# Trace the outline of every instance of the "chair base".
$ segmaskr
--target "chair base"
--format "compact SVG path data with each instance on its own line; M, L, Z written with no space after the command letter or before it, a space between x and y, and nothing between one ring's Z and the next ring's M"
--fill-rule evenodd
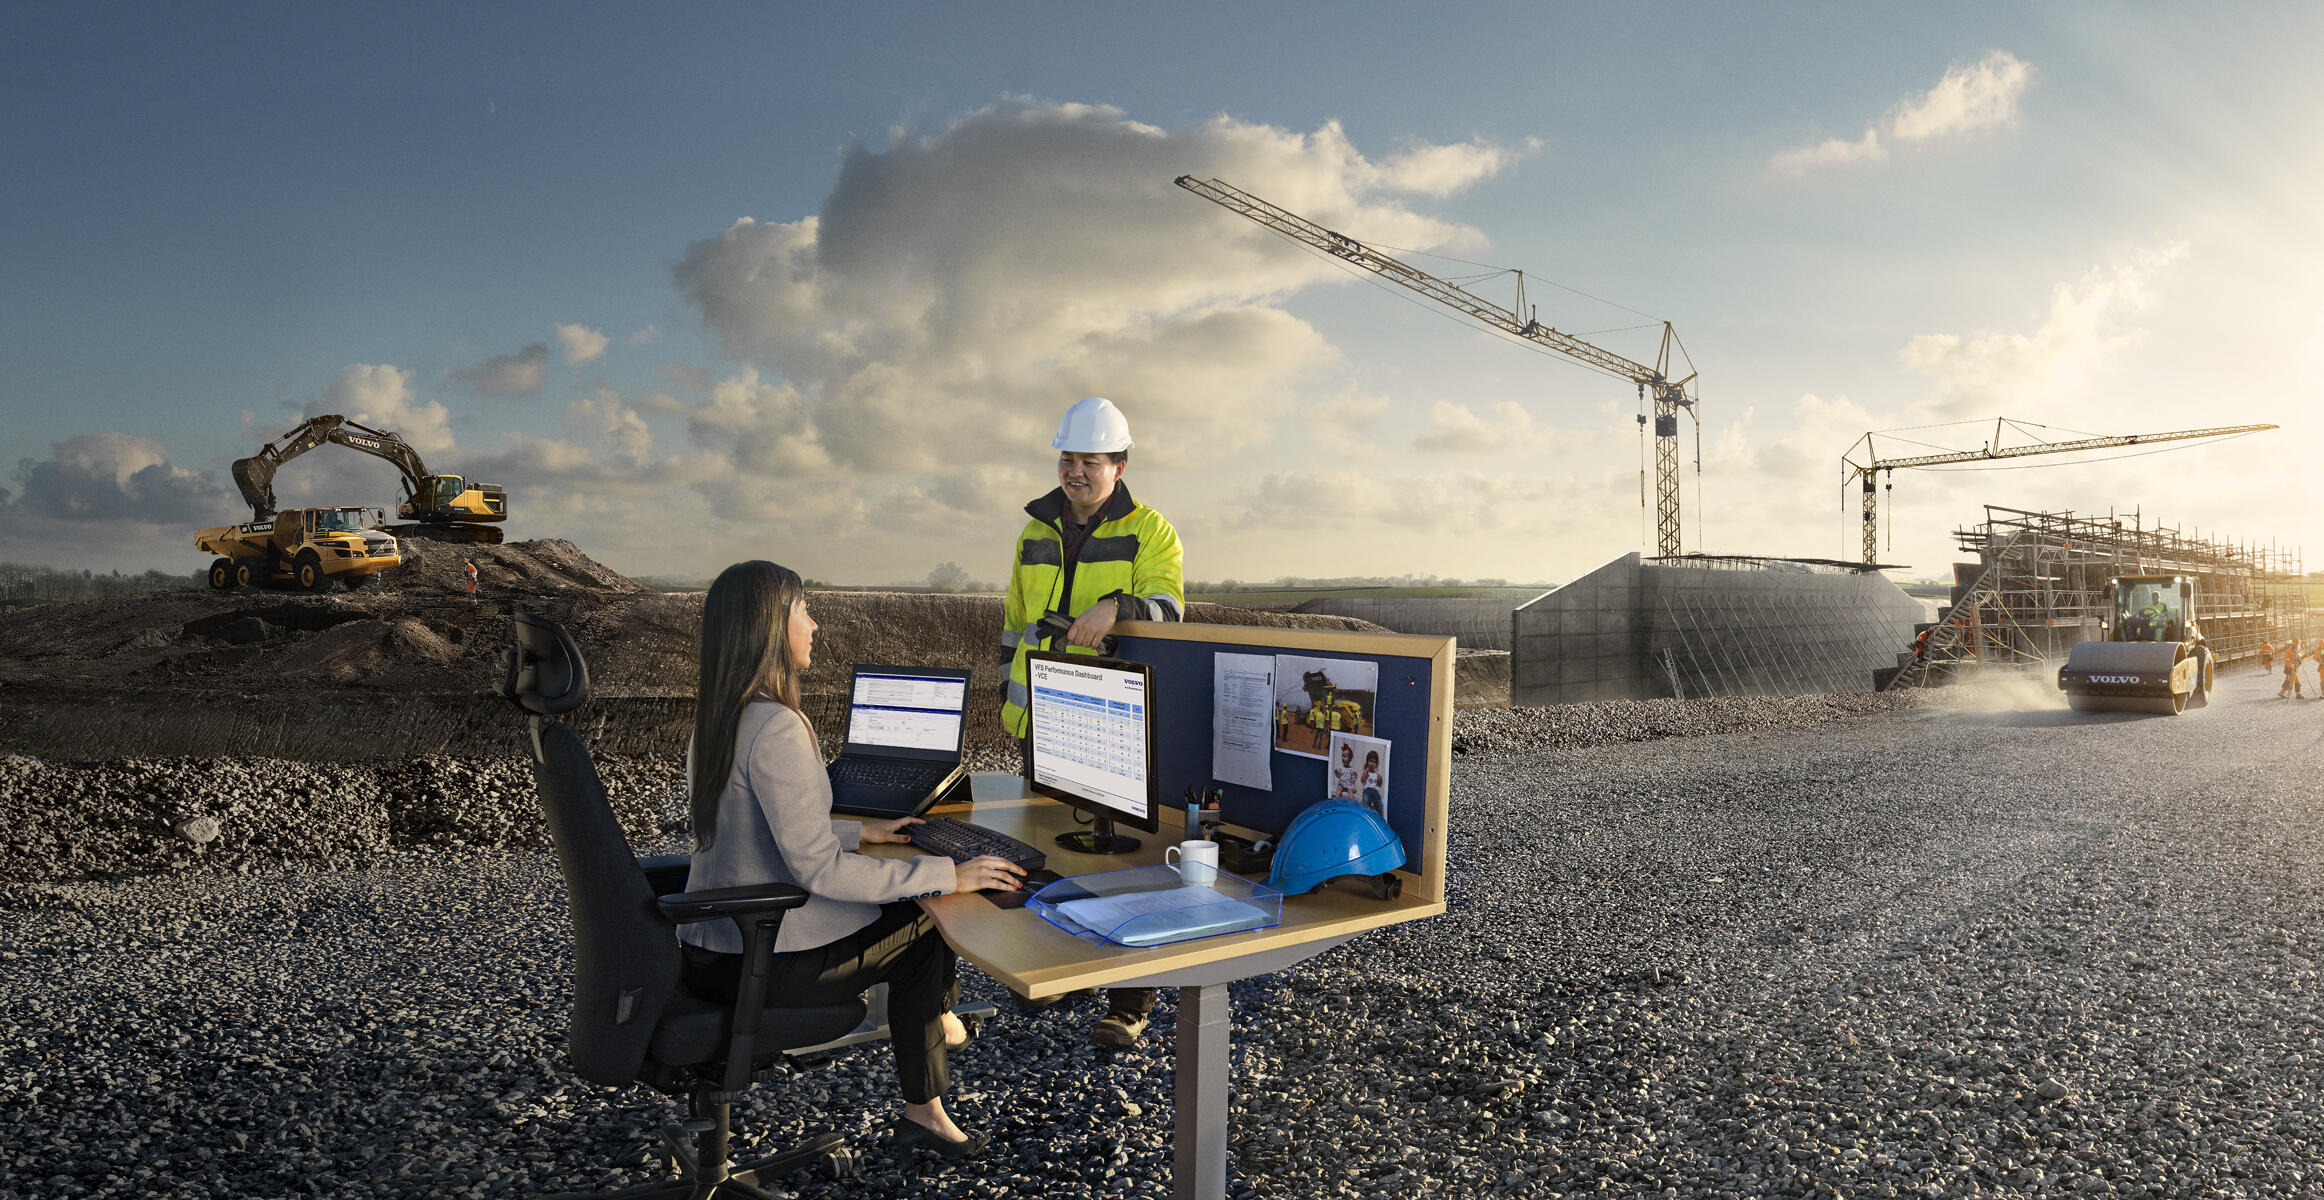
M770 1200L775 1194L760 1187L822 1161L832 1176L841 1179L854 1172L855 1158L840 1134L831 1131L776 1154L733 1164L724 1179L713 1182L699 1177L682 1161L680 1177L642 1184L611 1192L564 1193L549 1200L708 1200L714 1196L723 1200ZM678 1132L674 1126L665 1135Z

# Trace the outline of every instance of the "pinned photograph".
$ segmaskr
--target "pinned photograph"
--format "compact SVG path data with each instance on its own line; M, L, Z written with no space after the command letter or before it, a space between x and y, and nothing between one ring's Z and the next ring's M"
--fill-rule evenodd
M1375 662L1278 654L1274 676L1275 705L1273 749L1309 758L1324 759L1333 734L1346 733L1367 736L1373 734L1379 669Z
M1329 749L1328 798L1353 802L1368 808L1385 820L1387 812L1390 743L1383 739L1342 733L1332 735Z

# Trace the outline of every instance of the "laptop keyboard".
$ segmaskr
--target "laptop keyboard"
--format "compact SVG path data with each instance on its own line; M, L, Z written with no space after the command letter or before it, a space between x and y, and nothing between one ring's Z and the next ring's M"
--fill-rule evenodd
M843 759L830 764L829 773L832 782L854 786L901 790L926 789L932 787L952 771L950 767L918 763L855 759Z

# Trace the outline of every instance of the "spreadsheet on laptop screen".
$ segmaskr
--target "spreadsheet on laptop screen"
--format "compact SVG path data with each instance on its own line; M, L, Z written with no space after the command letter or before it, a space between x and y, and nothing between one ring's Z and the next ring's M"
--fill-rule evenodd
M959 747L967 683L961 678L858 672L854 681L847 740L851 745L909 749L952 751Z
M1143 673L1075 663L1029 660L1035 783L1062 788L1102 806L1143 821L1149 814L1146 678Z

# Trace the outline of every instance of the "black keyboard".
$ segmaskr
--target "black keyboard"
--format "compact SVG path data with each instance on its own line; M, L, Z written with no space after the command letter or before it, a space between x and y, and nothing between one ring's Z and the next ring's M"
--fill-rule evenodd
M832 782L855 786L907 790L925 790L932 787L951 772L951 767L921 763L857 759L850 758L833 762L828 770Z
M915 846L952 858L956 863L987 855L1002 858L1030 872L1041 870L1045 864L1045 854L1031 845L989 829L949 817L935 817L907 826L902 830Z

